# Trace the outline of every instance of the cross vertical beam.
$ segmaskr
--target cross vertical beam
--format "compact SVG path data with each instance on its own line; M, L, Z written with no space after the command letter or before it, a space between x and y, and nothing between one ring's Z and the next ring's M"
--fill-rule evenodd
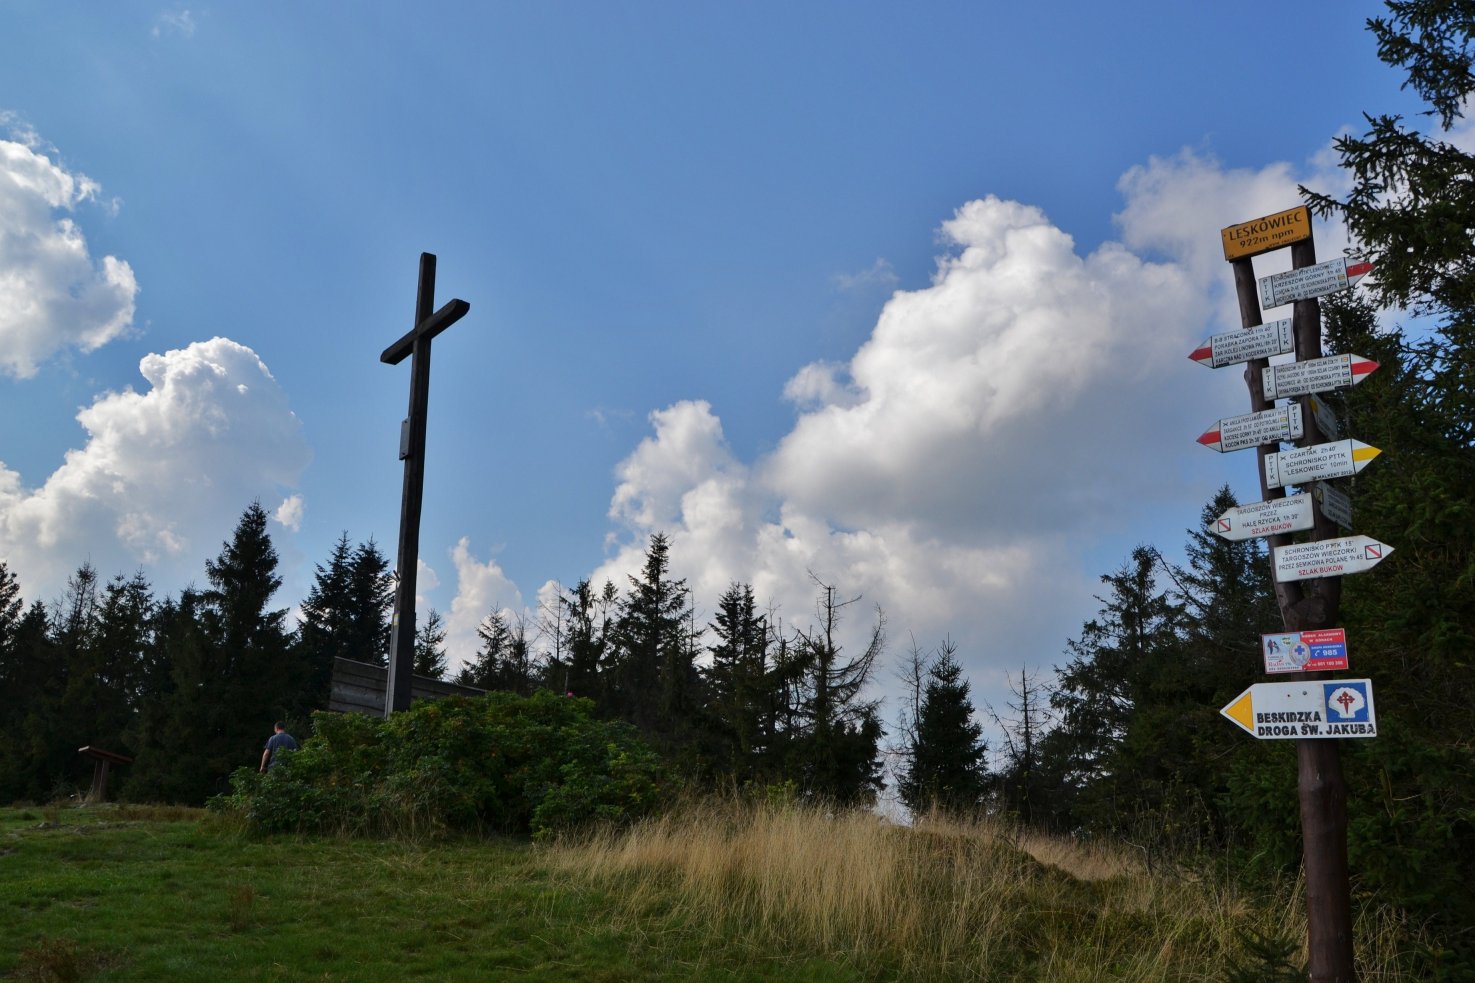
M397 581L391 627L385 715L410 708L415 638L415 601L418 559L419 534L424 482L424 454L432 339L467 313L470 304L456 298L432 314L436 263L435 254L421 253L415 319L413 328L381 354L381 362L394 365L408 357L412 360L408 418L403 422L400 439L400 458L405 461L396 569Z

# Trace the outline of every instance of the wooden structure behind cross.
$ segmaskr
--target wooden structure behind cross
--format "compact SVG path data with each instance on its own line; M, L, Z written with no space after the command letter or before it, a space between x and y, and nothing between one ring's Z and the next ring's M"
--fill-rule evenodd
M94 773L90 791L84 800L84 804L93 805L107 801L107 789L111 766L131 763L132 757L88 745L80 748L78 752L94 762Z
M410 357L412 373L408 416L401 426L399 457L405 462L397 559L397 582L391 630L385 715L410 708L415 640L415 600L419 533L424 481L424 454L432 339L469 312L469 303L456 298L432 313L436 263L435 254L421 253L414 327L381 354L381 362L394 365Z

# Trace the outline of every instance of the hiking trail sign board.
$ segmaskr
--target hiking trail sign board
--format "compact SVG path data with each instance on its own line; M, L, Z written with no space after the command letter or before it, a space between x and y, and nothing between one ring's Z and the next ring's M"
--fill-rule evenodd
M1378 736L1371 679L1343 679L1337 680L1254 684L1221 710L1221 714L1258 739L1370 738Z
M1348 669L1348 656L1344 628L1262 634L1262 651L1266 673L1273 674L1306 671L1339 671Z
M1366 572L1392 552L1394 548L1364 535L1346 537L1278 547L1273 548L1273 567L1276 580L1282 583L1323 577Z
M1286 318L1245 329L1211 336L1190 353L1189 358L1204 365L1215 368L1294 351L1292 319Z
M1382 451L1355 439L1345 439L1291 450L1266 454L1263 465L1267 487L1274 488L1348 476L1361 471Z
M1344 257L1260 278L1259 287L1262 306L1267 309L1302 300L1315 298L1350 288L1362 279L1374 266L1361 257Z
M1212 530L1224 539L1237 541L1311 529L1314 524L1311 496L1306 492L1295 495L1231 508L1213 521Z
M1220 452L1228 452L1260 445L1298 439L1304 435L1303 412L1300 404L1292 402L1270 409L1220 420L1196 439L1200 444Z
M1352 524L1352 508L1350 496L1325 482L1317 482L1312 487L1311 492L1323 515L1333 522L1345 529L1351 530Z
M1223 228L1221 232L1225 259L1229 261L1262 253L1293 244L1310 238L1312 234L1309 207L1302 205L1291 209Z
M1304 403L1308 405L1319 429L1326 440L1335 440L1342 439L1344 435L1340 420L1335 411L1325 398L1314 394L1308 395Z
M1262 389L1267 400L1304 395L1353 386L1359 383L1379 367L1379 363L1357 355L1343 354L1271 366L1262 370Z

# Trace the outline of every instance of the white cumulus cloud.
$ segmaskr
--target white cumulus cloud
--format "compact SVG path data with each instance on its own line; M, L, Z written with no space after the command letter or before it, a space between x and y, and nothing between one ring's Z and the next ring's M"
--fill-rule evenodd
M301 525L305 512L305 503L302 495L294 494L284 499L273 516L283 527L295 532L300 531Z
M83 445L67 452L63 463L39 488L25 489L18 475L0 464L0 555L18 576L27 597L44 599L61 584L70 570L88 558L105 577L143 565L157 582L172 584L199 578L205 560L230 533L242 510L253 500L281 500L282 491L296 485L311 456L287 397L255 351L229 339L217 338L141 359L139 370L150 387L142 392L127 390L102 394L76 415L87 437ZM277 515L293 516L289 497Z
M1227 271L1219 229L1265 215L1270 215L1301 204L1296 188L1299 183L1333 195L1346 193L1348 179L1331 154L1322 152L1302 174L1287 163L1275 163L1260 169L1225 169L1211 158L1186 150L1167 158L1152 157L1146 164L1131 168L1117 183L1128 204L1115 216L1124 245L1135 252L1164 254L1188 271L1195 282L1213 282ZM1325 260L1341 254L1349 242L1341 224L1317 224L1315 232L1318 257ZM1214 330L1231 330L1241 327L1240 313L1232 289L1218 293ZM1284 248L1255 258L1256 275L1263 276L1290 268L1290 250Z
M1146 262L1113 242L1086 256L1077 255L1071 238L1034 207L989 197L966 204L942 228L955 250L941 258L931 286L896 293L883 308L871 337L849 362L851 386L863 396L820 405L805 412L762 469L765 481L785 503L849 529L904 522L923 536L992 544L1041 527L1045 516L1094 497L1082 482L1058 480L1063 471L1081 475L1090 467L1147 485L1153 477L1125 463L1141 455L1140 437L1163 428L1152 402L1137 397L1145 379L1179 366L1184 323L1203 322L1203 291L1177 265Z
M67 348L89 353L123 334L131 327L138 286L129 263L109 255L94 263L83 234L72 215L80 205L98 199L99 186L84 175L72 172L45 153L33 131L11 126L12 139L0 139L0 371L22 379L34 375L40 362ZM10 122L10 117L0 117L0 125Z
M501 611L513 616L522 610L523 604L520 592L494 559L479 561L472 552L469 537L463 536L449 551L456 573L457 591L445 620L448 661L453 672L458 665L471 661L480 647L477 629L483 619L494 612Z
M1203 503L1231 472L1193 443L1204 423L1247 408L1239 378L1212 374L1185 359L1207 331L1239 327L1229 267L1221 255L1220 227L1298 204L1297 181L1329 188L1325 159L1303 169L1277 163L1256 171L1228 171L1208 157L1187 152L1135 168L1121 179L1120 238L1085 252L1038 208L989 196L966 203L940 226L946 248L928 285L891 294L868 339L847 362L803 365L783 392L798 411L793 427L768 454L748 464L736 459L709 404L688 400L651 413L652 432L618 467L610 515L619 528L613 552L591 578L626 588L626 575L639 571L649 534L668 533L675 577L685 578L706 617L729 582L746 582L791 625L809 625L819 579L866 603L850 612L852 644L857 644L877 603L888 613L896 650L910 633L926 648L951 634L990 700L1002 707L1004 673L1052 665L1083 618L1094 613L1097 583L1146 535L1161 534L1171 552ZM1336 230L1318 229L1324 256L1341 251ZM1255 261L1262 276L1288 260L1274 255Z

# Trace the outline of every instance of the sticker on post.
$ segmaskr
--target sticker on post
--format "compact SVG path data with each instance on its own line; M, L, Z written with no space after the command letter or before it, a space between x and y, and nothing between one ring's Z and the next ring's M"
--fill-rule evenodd
M1348 656L1344 629L1337 628L1261 635L1265 672L1272 674L1306 671L1347 670Z

